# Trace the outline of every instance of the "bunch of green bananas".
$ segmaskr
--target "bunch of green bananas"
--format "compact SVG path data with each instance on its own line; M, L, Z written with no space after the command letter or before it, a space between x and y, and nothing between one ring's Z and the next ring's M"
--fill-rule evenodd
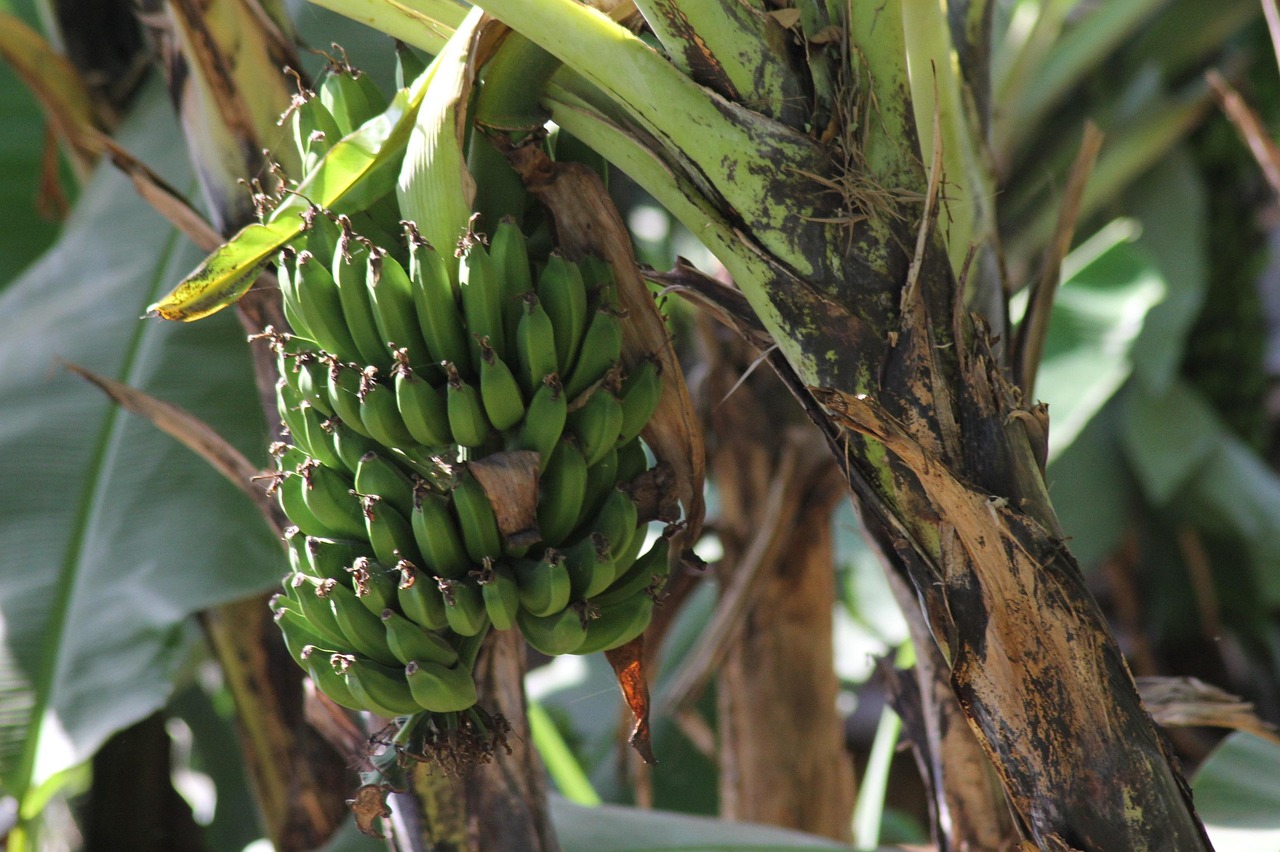
M279 365L277 402L290 442L274 445L277 497L290 522L291 570L273 604L289 650L322 691L343 706L389 717L466 712L478 699L471 669L479 643L489 629L518 628L534 648L550 655L613 649L637 636L650 622L656 580L667 573L668 536L659 536L642 556L648 532L629 486L650 464L639 434L657 407L663 388L656 357L641 358L627 371L622 366L622 322L611 266L590 256L576 263L557 253L531 259L525 236L513 220L499 222L488 245L468 225L452 258L425 242L414 223L403 222L394 193L353 201L345 212L315 209L302 239L278 256L278 278L291 334L271 334ZM317 96L300 95L292 110L296 143L305 162L385 107L373 88L339 69L325 79ZM474 468L497 453L537 453L536 533L504 534L494 502Z

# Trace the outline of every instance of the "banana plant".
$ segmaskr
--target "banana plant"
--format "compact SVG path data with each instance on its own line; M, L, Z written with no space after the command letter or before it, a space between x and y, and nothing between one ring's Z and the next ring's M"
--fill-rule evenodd
M602 12L568 1L488 0L485 44L457 3L324 0L321 4L366 21L433 54L442 53L485 85L538 68L514 106L524 119L539 111L637 181L707 244L733 275L738 292L693 275L683 278L692 294L759 344L825 438L894 572L921 654L928 705L950 735L933 743L935 798L952 827L951 841L994 845L1018 838L1079 848L1199 848L1206 845L1178 775L1136 698L1122 660L1085 589L1043 485L1045 417L1033 405L1027 372L999 339L1009 327L999 256L1032 257L1057 233L1043 192L1017 193L1038 138L992 106L1014 102L1032 118L1049 112L1111 41L1057 36L1070 3L1020 4L1040 14L1029 30L1003 25L992 3L890 3L872 10L804 2L787 9L651 0ZM307 191L329 203L394 169L424 129L415 110L437 80L429 74L397 96L397 107L338 146ZM226 232L247 219L232 179L261 165L253 158L228 170L225 150L257 151L258 138L231 133L274 124L274 106L247 106L209 126L213 82L200 75L192 94L172 93L194 138L227 141L225 149L198 148L197 172ZM253 281L244 274L299 231L279 214L265 224L253 224L207 260L175 295L155 301L156 314L192 319L230 303ZM1204 93L1187 92L1181 105L1140 115L1127 144L1104 150L1081 209L1096 210L1109 193L1154 159L1204 110ZM454 796L474 813L487 813L496 787L484 781L419 786L418 805ZM1159 4L1102 3L1089 20L1102 32L1132 33ZM171 35L169 60L196 54L195 23L151 8L149 22ZM536 807L494 830L526 848L551 844L543 816ZM274 55L289 27L264 3L249 44ZM491 662L491 688L511 692L519 668L509 647ZM253 631L223 630L223 657L232 661L266 618L263 607L247 615ZM460 136L501 125L462 103L452 119ZM510 162L491 165L533 180L516 134L506 132ZM519 799L538 802L537 768L525 753ZM272 304L257 291L241 304L258 327ZM289 805L264 796L279 839ZM289 88L270 75L271 87L251 90L273 105ZM1067 142L1049 157L1064 174L1074 152ZM999 785L963 770L989 761ZM267 771L265 791L282 792L282 779ZM1055 47L1051 63L1032 62L1047 45ZM430 206L448 195L419 194L417 203ZM34 742L22 753L26 768L35 763ZM996 186L1013 189L995 210ZM432 813L440 828L457 810ZM1013 824L1004 815L1003 795L1013 803ZM1237 4L1215 26L1241 17Z
M737 325L765 334L781 355L776 367L822 431L897 579L919 606L910 610L940 674L1013 807L1013 826L1003 825L994 797L951 817L988 843L1019 838L1044 846L1083 848L1209 848L1183 780L1142 705L1121 655L1081 577L1051 503L1043 475L1048 414L1030 401L1033 390L1001 341L1008 321L998 264L983 262L1001 247L984 151L983 104L990 104L991 4L974 2L950 8L912 1L850 8L803 2L782 15L751 8L710 18L681 4L655 0L603 11L569 1L486 0L478 5L562 65L541 96L552 120L626 172L707 244L731 274L747 305L729 312ZM227 283L201 276L153 307L178 318L189 305L218 306L238 295ZM453 20L447 8L425 28L435 6L413 9L417 23L392 32L430 46ZM943 762L937 780L941 806L952 806L955 767ZM462 27L443 51L477 52L471 27ZM653 40L645 41L624 23L643 20ZM705 282L703 298L728 302Z

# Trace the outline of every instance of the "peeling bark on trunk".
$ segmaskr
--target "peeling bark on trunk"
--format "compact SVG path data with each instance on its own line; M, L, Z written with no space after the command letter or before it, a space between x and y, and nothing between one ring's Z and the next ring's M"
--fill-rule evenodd
M804 252L814 271L804 278L778 265L776 281L746 291L753 308L788 359L789 384L824 433L856 496L865 522L917 599L914 616L922 619L950 668L950 684L966 719L1000 778L1022 837L1046 848L1151 850L1211 848L1175 759L1141 703L1128 668L1064 541L1040 467L1048 425L1045 412L1022 398L983 319L966 311L941 240L933 230L940 167L935 161L923 209L904 204L896 221L881 217L880 238L866 227L841 251L833 238L826 251ZM807 198L804 186L791 187L793 199Z
M835 705L838 686L833 660L834 553L831 511L845 492L836 468L808 425L796 421L782 387L764 370L730 391L755 357L746 345L711 343L710 374L704 393L714 436L711 464L720 497L719 531L725 554L719 565L722 590L746 580L753 590L718 674L720 789L723 817L798 829L848 841L855 789L852 761L844 746L843 726ZM780 486L786 490L786 505L783 512L770 513L769 493Z
M999 781L950 688L948 665L919 613L914 593L895 572L886 572L896 599L904 610L918 661L910 672L896 672L891 704L904 722L904 739L909 742L929 794L933 837L940 851L1013 849L1020 839Z

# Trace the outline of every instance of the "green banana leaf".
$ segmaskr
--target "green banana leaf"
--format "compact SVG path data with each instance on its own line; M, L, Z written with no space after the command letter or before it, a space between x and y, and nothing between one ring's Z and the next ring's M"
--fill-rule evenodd
M1051 425L1051 459L1072 443L1089 420L1128 378L1133 368L1130 352L1148 312L1162 299L1166 287L1152 259L1132 242L1138 227L1132 221L1116 220L1081 245L1064 261L1063 282L1055 300L1036 388L1036 398L1050 403Z
M196 263L201 255L142 202L124 178L102 166L90 181L58 241L44 257L0 295L0 482L0 680L0 788L19 801L23 819L34 818L66 769L82 764L109 735L163 706L195 636L189 616L196 611L268 588L276 582L281 557L267 527L238 491L186 450L139 419L114 408L99 392L58 366L65 359L177 404L202 417L253 459L264 459L265 431L242 331L231 314L193 326L141 320L142 311ZM178 185L193 185L177 127L160 86L149 88L118 139Z
M1280 531L1274 520L1280 516L1280 479L1259 455L1233 434L1198 391L1180 380L1164 394L1155 393L1138 384L1128 406L1123 435L1126 454L1148 499L1158 507L1173 501L1203 529L1236 538L1247 547L1255 582L1268 607L1280 606Z
M1198 770L1192 782L1197 808L1217 849L1235 852L1271 852L1280 847L1280 745L1246 733L1234 733L1220 744Z
M779 852L808 849L847 850L852 848L822 837L765 825L727 822L706 817L609 805L590 807L576 805L558 797L551 797L551 817L564 852L648 852L686 850L690 852Z
M40 173L44 138L35 129L43 126L44 120L35 100L8 66L0 61L0 221L6 224L0 231L0 291L50 244L58 231L56 223L37 214L37 200L40 190ZM8 3L0 3L0 11L11 11L25 15L30 11L24 2L15 9Z

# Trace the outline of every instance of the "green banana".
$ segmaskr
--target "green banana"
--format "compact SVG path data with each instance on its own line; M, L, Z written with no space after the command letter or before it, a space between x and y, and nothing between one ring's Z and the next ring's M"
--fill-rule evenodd
M426 380L416 375L408 363L397 356L398 362L393 370L396 402L406 428L416 443L428 448L446 447L453 442L448 420L446 392L443 386L436 387Z
M275 386L277 411L286 430L291 439L292 443L312 457L316 455L311 448L307 426L302 421L302 417L299 407L299 401L295 391L284 378L278 378Z
M300 87L290 107L294 142L303 166L303 174L311 173L330 147L343 137L334 117L315 93Z
M384 628L378 615L374 614L360 602L353 589L341 582L332 580L319 581L317 592L327 599L337 625L347 640L347 645L360 654L387 665L394 665L397 661L387 645Z
M562 440L557 443L545 468L539 478L539 498L536 511L538 524L542 540L552 545L562 544L575 527L582 509L582 499L586 489L588 469L586 461L574 440Z
M406 665L415 660L434 663L445 666L451 666L459 662L458 651L440 634L427 630L389 608L380 613L387 635L387 644L400 662Z
M557 372L557 341L551 320L537 295L531 291L523 296L521 300L523 310L517 328L515 346L518 363L520 368L518 377L525 392L532 396L547 375Z
M595 389L580 408L568 414L567 428L576 435L589 466L597 463L611 450L617 446L624 415L620 401L607 385L602 384Z
M324 417L331 417L333 412L326 388L328 369L327 365L321 358L319 353L308 352L295 352L293 359L291 381L301 401L305 401Z
M420 557L411 525L393 505L377 501L376 498L364 498L363 511L366 532L377 559L385 565L395 565L403 558L415 563Z
M341 469L346 467L335 451L330 434L326 428L322 414L308 400L304 399L299 402L297 414L297 425L302 431L302 437L309 454L325 465Z
M485 558L483 570L479 573L478 580L486 610L494 628L500 630L506 630L513 626L516 614L519 608L519 591L511 566Z
M360 353L345 323L338 287L329 268L309 249L300 252L297 258L294 287L299 310L312 339L325 351L342 361L350 361L360 358Z
M325 646L337 650L353 647L337 622L328 599L328 590L336 581L331 579L321 580L299 573L295 573L286 579L285 587L289 594L289 598L297 605L297 610L304 616L314 632L318 633L325 641Z
M626 552L637 531L637 526L639 522L637 505L627 489L619 485L605 499L603 505L588 524L587 528L604 536L611 544L611 556L616 562Z
M587 328L587 294L581 271L578 267L556 252L552 252L538 279L537 295L549 318L554 331L555 353L561 375L568 375L574 365Z
M655 602L652 596L642 590L630 599L623 599L606 606L593 602L592 617L587 625L585 639L573 653L584 655L616 648L632 640L643 632L650 623Z
M439 713L452 713L468 709L477 703L478 696L471 670L459 662L452 666L428 660L411 661L405 668L405 675L414 698L423 709Z
M587 389L602 379L621 357L622 340L621 311L605 301L597 308L583 337L577 360L565 383L565 390L570 399L575 399Z
M574 653L586 639L587 633L581 614L576 607L571 606L547 616L536 616L523 609L517 614L517 623L530 646L539 651L550 656Z
M567 399L556 373L546 377L531 399L516 444L519 449L537 451L540 456L540 466L545 469L556 445L560 440L567 418Z
M409 688L402 667L398 665L384 664L355 655L343 656L335 655L335 667L339 669L352 695L367 710L385 718L412 715L422 710Z
M341 533L321 521L308 507L305 497L307 487L305 477L296 469L308 459L303 451L295 447L290 447L277 459L279 469L272 487L281 508L292 525L296 526L303 534L330 537L342 537Z
M331 272L336 283L342 309L342 315L360 354L360 363L377 367L379 371L389 370L392 365L391 351L382 339L375 322L366 282L367 265L370 249L368 241L356 235L348 217L339 214L338 221L343 230L337 250L333 256Z
M482 446L492 432L493 428L484 409L481 394L478 388L462 379L455 365L446 361L444 365L448 377L446 395L446 407L453 441L460 446L474 448Z
M371 437L385 446L398 448L412 447L414 442L397 405L396 393L389 387L377 381L377 367L369 366L363 371L358 397L361 422Z
M506 358L508 352L503 326L501 304L501 285L489 254L479 237L468 226L468 232L461 244L461 262L459 274L462 307L468 333L472 365L479 364L480 350L478 339L487 337L492 347Z
M473 563L480 564L486 557L496 559L502 555L503 543L493 506L479 481L473 475L468 467L464 465L455 478L451 498L466 551Z
M396 601L397 583L381 565L362 556L357 558L348 570L357 597L368 611L378 616Z
M561 553L554 548L548 547L539 560L519 559L513 563L513 571L517 584L521 607L535 616L543 617L551 615L564 609L571 599L571 581Z
M562 549L565 559L565 565L571 581L571 599L577 601L590 598L607 588L613 581L616 573L610 543L607 538L597 532L593 532L574 544Z
M401 579L397 589L397 599L401 609L410 620L427 630L437 630L446 627L448 623L443 600L434 577L419 570L405 559L396 565L401 574Z
M637 559L648 537L648 522L638 525L626 546L615 553L614 564L615 578L630 569Z
M629 599L641 591L648 591L652 596L659 592L669 573L670 536L676 528L669 526L640 558L636 559L632 565L612 582L605 590L592 599L593 603L601 607L608 607L619 601Z
M618 444L622 445L635 439L652 417L662 396L663 388L660 363L654 355L642 359L632 367L622 385L619 395L622 412L622 424L619 431Z
M343 231L337 221L337 215L332 211L313 203L309 208L298 216L303 222L303 232L305 236L305 249L324 262L326 268L337 249ZM340 310L337 316L341 317Z
M341 580L347 576L347 571L360 557L368 557L371 553L368 541L363 539L340 539L306 536L302 548L305 560L304 567L298 569L320 580L327 579Z
M334 657L342 657L353 656L348 654L335 654L314 646L308 646L304 650L303 666L318 690L339 705L348 709L359 711L367 709L364 703L353 694L344 679L335 669L332 661Z
M367 75L347 64L344 56L342 60L329 64L318 90L319 99L329 111L341 133L345 136L372 118L384 112L387 105L387 99Z
M481 397L487 417L494 428L504 432L522 421L525 413L523 394L510 367L499 357L486 338L479 340L481 355L479 383Z
M393 353L399 349L405 349L410 365L424 370L434 362L416 319L413 286L408 274L400 263L384 249L380 248L369 252L366 283L375 321L383 342Z
M303 501L312 514L329 530L336 533L328 537L343 538L354 538L363 537L365 533L363 515L359 501L352 492L352 482L347 475L313 461L309 461L302 464L299 470L306 486L303 490Z
M583 494L581 514L579 516L577 527L583 527L586 522L594 517L619 481L619 455L616 449L610 449L601 460L587 469L587 484Z
M302 651L309 645L327 645L327 639L317 631L300 611L284 606L273 609L273 618L281 630L286 649L300 666L306 666ZM344 646L333 650L338 651L347 650Z
M415 482L395 464L376 452L371 451L363 455L358 462L354 476L354 489L359 496L378 496L384 504L389 504L406 517L412 513L414 506Z
M395 83L397 90L408 88L427 67L415 50L397 39L395 43L396 56Z
M504 216L494 230L488 252L499 277L504 334L506 340L514 340L521 315L520 297L533 289L533 285L525 235L511 216Z
M353 475L359 464L359 459L369 452L386 451L383 447L371 438L352 428L340 418L334 418L322 424L337 459L341 462L340 469L344 469Z
M433 361L437 363L447 361L453 363L461 371L470 373L471 368L471 356L463 319L458 306L458 295L452 282L447 263L438 251L425 242L411 226L406 226L410 232L410 259L409 270L417 316Z
M392 187L376 198L371 190L364 191L363 195L369 199L364 208L350 214L353 229L372 244L385 250L403 265L408 264L408 250L404 243L398 199L396 189ZM351 204L342 204L348 210L356 210L358 201L354 197ZM363 181L350 190L360 196Z
M347 428L366 438L372 438L362 421L359 398L363 374L352 365L334 359L329 362L329 374L327 384L327 391L333 409L337 416ZM345 455L339 449L339 454L345 459Z
M478 635L489 626L489 618L479 586L467 579L453 580L440 578L438 584L445 606L446 618L450 629L459 636L468 637Z
M411 517L411 524L418 547L427 568L431 573L449 579L458 579L466 575L472 565L456 518L450 509L448 497L421 486L415 494L415 507Z
M623 483L629 483L648 469L648 459L642 440L634 437L631 441L621 444L617 447L616 464L616 481Z
M589 255L582 258L578 265L583 277L589 295L597 296L599 301L610 301L614 298L615 276L612 265L603 259L593 255Z
M294 283L296 272L296 252L287 246L276 254L276 275L281 297L282 312L293 334L315 342L315 339L302 315Z
M307 536L296 526L289 526L283 531L282 540L285 544L291 572L310 573L310 567L307 560L306 543Z

